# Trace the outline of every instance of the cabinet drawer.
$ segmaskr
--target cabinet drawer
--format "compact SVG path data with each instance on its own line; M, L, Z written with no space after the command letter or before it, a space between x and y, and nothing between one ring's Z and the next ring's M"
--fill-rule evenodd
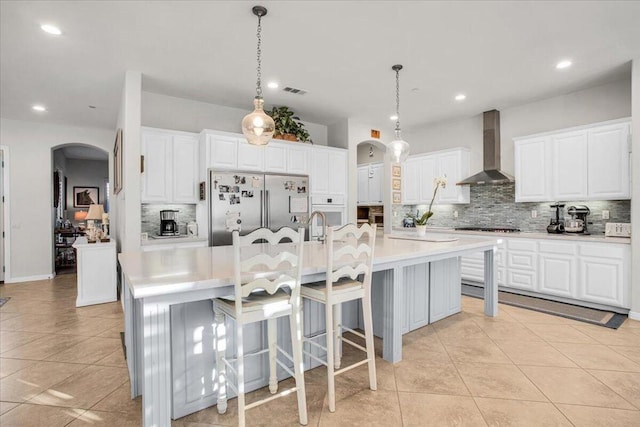
M506 283L504 283L504 286L534 291L536 290L536 274L534 271L508 270Z
M612 245L607 245L605 246L601 244L597 245L581 244L579 250L581 256L586 256L599 258L601 257L605 258L618 259L622 260L624 256L625 251L623 247Z
M509 251L513 250L520 251L527 251L536 252L537 248L536 241L527 240L523 239L505 239L506 243L506 247Z
M575 243L553 242L547 241L541 241L539 244L539 251L542 253L549 253L565 255L576 255L578 245Z
M527 270L534 270L536 267L536 254L522 252L510 251L507 256L507 266L510 268L520 269Z

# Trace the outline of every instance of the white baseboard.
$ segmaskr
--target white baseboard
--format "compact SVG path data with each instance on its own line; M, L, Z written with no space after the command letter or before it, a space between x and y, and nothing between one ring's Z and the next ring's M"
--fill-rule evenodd
M50 280L55 276L52 274L48 274L46 275L27 276L19 277L12 277L8 279L5 280L5 283L17 283L33 281Z
M636 321L640 321L640 312L630 311L628 314L629 319L636 320Z

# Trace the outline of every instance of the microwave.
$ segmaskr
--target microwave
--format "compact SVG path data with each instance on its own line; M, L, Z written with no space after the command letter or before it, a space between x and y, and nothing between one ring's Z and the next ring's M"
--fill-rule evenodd
M631 223L605 223L605 237L620 237L631 238Z

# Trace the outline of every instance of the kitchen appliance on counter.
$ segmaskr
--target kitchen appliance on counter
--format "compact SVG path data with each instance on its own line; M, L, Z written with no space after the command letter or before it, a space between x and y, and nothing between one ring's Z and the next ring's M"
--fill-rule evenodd
M160 236L178 236L180 235L177 222L177 215L179 211L175 210L161 210L160 213L161 224L160 225Z
M566 205L557 203L549 206L552 208L555 208L555 218L550 219L550 223L547 227L547 232L553 234L562 234L565 230L565 226L564 222L560 219L561 209Z
M296 229L302 227L306 229L305 238L309 240L309 177L305 175L280 175L255 172L227 171L218 171L210 170L209 175L210 202L209 233L209 246L232 245L232 231L239 230L241 235L245 235L259 228L266 227L274 231L286 226Z
M587 218L590 214L590 210L587 206L581 205L571 206L567 209L567 213L572 216L570 220L569 220L568 224L565 224L565 231L569 233L573 233L590 234L587 227L588 223Z
M453 229L460 231L477 231L490 232L509 233L520 232L521 230L517 228L509 227L495 227L485 226L487 227L479 226L467 226L463 227L457 227Z
M198 237L198 225L195 221L190 221L187 225L186 229L187 231L187 236L190 237Z
M616 237L631 238L631 223L605 223L605 237Z

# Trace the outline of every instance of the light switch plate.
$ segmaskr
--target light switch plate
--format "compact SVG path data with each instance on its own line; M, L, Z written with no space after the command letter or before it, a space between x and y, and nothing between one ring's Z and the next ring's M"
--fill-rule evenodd
M537 218L537 210L532 210L531 213L531 218Z
M602 219L609 219L610 217L610 211L608 210L603 210L602 213Z

